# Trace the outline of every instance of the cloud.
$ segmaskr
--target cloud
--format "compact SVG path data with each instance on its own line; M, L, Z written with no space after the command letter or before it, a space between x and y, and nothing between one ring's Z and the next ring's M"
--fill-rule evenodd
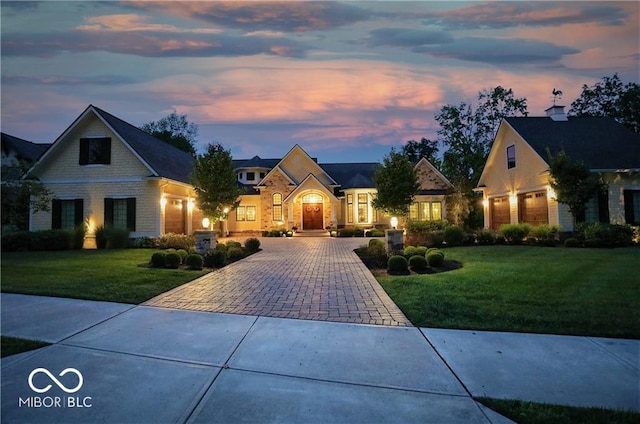
M102 51L146 57L228 57L249 56L261 54L290 57L301 57L305 55L307 47L301 43L284 38L249 36L237 36L222 34L203 34L142 31L136 32L102 31L92 30L76 31L41 34L2 34L2 56L24 56L51 57L66 52L79 52Z
M248 31L260 31L264 30L288 32L301 32L323 30L341 27L365 20L370 16L370 12L353 5L334 2L317 1L307 2L292 1L272 2L219 1L211 2L150 2L138 1L127 4L138 8L160 12L173 16L180 16L229 28L236 28Z
M73 86L104 86L128 84L137 82L133 78L115 75L102 75L77 77L67 76L44 76L38 77L16 76L5 75L2 75L2 84L8 84L15 85L19 84L28 85L41 85L46 86L50 85Z
M379 46L383 45L405 47L410 47L426 45L447 43L453 40L451 35L441 31L436 31L400 28L380 28L370 32L370 38L368 42L369 46Z
M570 47L560 46L547 42L535 40L514 38L504 39L498 38L468 37L457 39L451 43L444 45L414 47L413 51L419 53L426 53L435 57L457 59L467 61L494 64L517 64L540 63L551 63L559 61L563 56L579 53L579 50Z
M607 4L583 2L504 2L500 1L472 5L453 10L435 12L426 14L425 23L442 25L450 29L468 29L491 28L497 29L524 26L553 26L567 24L581 24L595 22L604 25L623 25L628 14L622 7Z
M159 24L149 23L149 16L142 16L134 14L115 14L113 15L107 15L85 18L86 23L75 28L80 31L98 31L103 32L107 31L124 32L155 32L178 33L194 33L215 34L223 32L219 29L199 28L180 28L176 26L167 24Z

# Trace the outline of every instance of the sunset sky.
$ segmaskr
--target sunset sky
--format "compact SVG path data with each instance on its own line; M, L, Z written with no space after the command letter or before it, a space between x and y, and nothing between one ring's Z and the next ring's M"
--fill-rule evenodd
M53 142L89 104L93 104L137 126L160 119L175 110L199 126L199 149L213 140L230 149L235 158L280 158L296 143L322 162L380 161L390 148L411 139L436 138L437 124L433 118L443 105L475 101L479 91L500 85L527 99L530 116L540 116L552 102L552 88L565 92L560 104L570 105L583 88L617 72L623 82L639 82L640 2L548 2L544 1L500 2L355 1L351 2L100 2L1 2L2 132L35 142Z

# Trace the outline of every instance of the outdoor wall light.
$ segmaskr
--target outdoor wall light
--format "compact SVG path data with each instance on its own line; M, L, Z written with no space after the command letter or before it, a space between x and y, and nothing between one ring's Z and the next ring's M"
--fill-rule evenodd
M210 221L208 217L204 217L202 220L202 227L206 229L209 229L210 225Z
M482 203L485 208L487 208L489 205L489 201L486 197L485 199L483 199Z
M398 218L394 216L393 218L392 216L390 222L393 229L397 229L398 222Z
M167 203L167 199L164 197L162 197L160 201L161 207L164 208L166 207Z

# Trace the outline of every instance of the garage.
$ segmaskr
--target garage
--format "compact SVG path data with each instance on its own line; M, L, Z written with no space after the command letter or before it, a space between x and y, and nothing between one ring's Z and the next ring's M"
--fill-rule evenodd
M491 218L491 228L497 231L499 230L501 225L510 223L510 211L509 200L508 196L504 197L500 197L491 199L491 208L490 212Z
M549 223L548 216L548 207L546 191L538 191L536 192L531 192L522 194L518 196L519 222L534 225L547 224Z
M175 199L168 199L165 209L165 233L184 234L186 233L186 224L187 206L185 200Z

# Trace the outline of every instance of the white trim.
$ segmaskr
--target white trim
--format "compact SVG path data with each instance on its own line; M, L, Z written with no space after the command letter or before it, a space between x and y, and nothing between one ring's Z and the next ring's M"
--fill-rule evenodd
M41 183L46 184L80 184L103 183L121 183L140 182L144 182L147 180L146 177L123 177L121 178L108 178L102 179L98 178L94 179L71 179L49 180L40 180Z

